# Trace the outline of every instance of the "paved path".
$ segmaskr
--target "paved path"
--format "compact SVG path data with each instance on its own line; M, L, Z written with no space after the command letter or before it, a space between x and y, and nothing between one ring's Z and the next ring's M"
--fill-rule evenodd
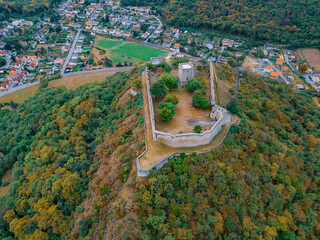
M221 62L220 61L220 59L224 50L225 50L225 47L223 46L222 45L221 49L218 59L217 58L217 63Z
M239 91L240 85L240 81L242 77L243 76L239 76L237 79L236 91L234 96L232 97L237 97Z
M284 54L284 57L285 61L290 68L293 72L296 72L296 70L294 69L289 61L288 55L286 54Z
M67 66L70 60L75 48L77 42L81 31L80 28L77 33L69 50L69 52L67 58L66 58L62 67L60 71L61 75L64 76L64 73Z
M11 93L18 91L25 88L30 87L34 85L36 85L40 83L40 81L36 81L38 82L29 83L25 84L15 87L10 88L8 91L2 92L0 93L0 97L4 96Z

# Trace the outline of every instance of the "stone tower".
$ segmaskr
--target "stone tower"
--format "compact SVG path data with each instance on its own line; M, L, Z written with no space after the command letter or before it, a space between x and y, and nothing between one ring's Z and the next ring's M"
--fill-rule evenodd
M179 82L180 87L185 85L188 79L190 79L194 77L195 76L195 72L193 64L190 62L188 63L180 63L179 66L179 76L180 84Z

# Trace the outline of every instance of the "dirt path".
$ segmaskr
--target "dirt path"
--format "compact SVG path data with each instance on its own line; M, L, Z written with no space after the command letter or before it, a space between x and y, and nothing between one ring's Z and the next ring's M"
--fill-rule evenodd
M315 96L314 98L313 98L316 105L320 108L320 104Z

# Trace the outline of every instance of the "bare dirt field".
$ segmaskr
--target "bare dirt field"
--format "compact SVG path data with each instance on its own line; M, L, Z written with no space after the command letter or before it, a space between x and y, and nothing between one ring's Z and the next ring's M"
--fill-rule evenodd
M317 49L301 49L302 53L306 59L309 63L309 64L313 69L315 73L320 73L320 51Z
M91 54L93 54L94 58L94 62L97 63L97 66L95 67L103 67L103 65L98 65L98 60L99 62L101 59L101 62L104 57L105 57L106 53L105 53L101 55L100 54L100 50L94 47L93 46ZM88 68L90 68L89 65ZM92 69L92 66L91 67Z
M169 93L176 95L179 100L179 104L175 106L176 112L171 121L165 122L161 121L159 115L160 111L158 108L158 106L161 101L154 101L154 105L156 125L156 129L164 132L168 132L172 134L187 133L192 133L195 124L192 123L195 121L211 121L212 119L207 115L211 113L211 108L206 110L199 108L197 108L192 105L192 101L193 93L188 92L186 88L180 88L172 91ZM212 125L208 126L201 126L205 129L209 130Z
M252 71L254 68L258 66L258 61L254 58L250 56L246 56L246 57L242 65L243 68L247 68Z

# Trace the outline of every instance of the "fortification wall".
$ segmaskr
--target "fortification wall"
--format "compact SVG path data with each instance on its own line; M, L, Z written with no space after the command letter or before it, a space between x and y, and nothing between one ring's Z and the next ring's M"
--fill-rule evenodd
M211 91L210 98L211 105L214 106L216 105L215 96L214 84L215 78L215 73L214 71L212 62L209 63L210 67L210 87Z
M174 135L156 130L153 104L153 100L150 91L149 71L147 67L145 72L146 78L146 82L148 95L150 116L152 129L153 140L161 142L169 146L177 148L184 147L193 147L205 145L210 143L213 139L220 131L223 125L231 121L231 114L222 108L217 109L217 111L219 118L212 127L211 129L200 134L194 133L190 133ZM210 79L211 97L214 101L215 105L214 82L213 84L214 78L214 72L213 67L210 63Z
M153 140L155 141L157 140L155 132L156 131L155 126L155 119L154 114L153 101L150 90L149 72L149 70L147 67L145 70L145 74L146 80L147 90L149 105L150 117L152 130Z
M189 133L183 134L173 135L169 133L165 133L155 130L156 139L159 141L169 146L177 148L184 147L193 147L205 145L210 143L213 139L220 131L223 125L231 121L231 114L229 113L224 114L226 115L220 114L220 119L213 125L211 129L200 134L194 133Z

